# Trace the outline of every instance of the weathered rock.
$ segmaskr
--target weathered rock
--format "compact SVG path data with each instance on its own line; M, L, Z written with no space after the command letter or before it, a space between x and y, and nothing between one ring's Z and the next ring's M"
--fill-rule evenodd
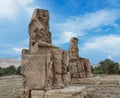
M51 43L51 34L49 30L49 14L47 10L37 9L36 9L33 14L31 21L29 25L29 29L30 41L30 47L29 45L30 49L30 53L37 53L38 51L38 45L39 41L43 41L44 42L52 44Z
M45 91L41 90L32 90L31 93L31 97L30 98L86 98L86 92L85 87L79 87L73 86L69 86L63 89L60 89L56 90L58 89L54 90ZM23 97L25 98L29 98L28 95L27 96L28 92L29 91L25 90L26 92L27 93L25 93L27 97Z
M78 39L74 37L73 37L70 42L69 57L69 65L71 76L71 78L82 78L91 77L91 69L89 60L88 60L84 58L79 57L78 50Z
M63 52L62 50L58 48L53 48L47 47L45 48L41 48L41 52L37 54L23 54L22 59L22 71L21 71L23 75L24 75L26 79L25 78L26 82L26 86L30 89L47 89L56 88L60 88L65 86L64 83L65 85L63 78L64 75L67 74L66 70L66 65L63 65ZM23 49L23 53L25 53L24 51Z
M78 49L79 51L78 46L78 39L74 37L72 39L71 37L70 43L69 54L69 58L70 60L77 59L79 58Z
M29 96L33 98L54 98L50 96L49 97L45 97L45 93L41 95L41 91L47 91L53 89L58 89L65 88L70 81L70 78L82 78L89 76L91 72L90 71L89 61L87 59L79 58L78 52L78 48L77 43L78 45L78 39L76 38L72 38L69 51L67 51L63 50L58 47L52 45L51 36L51 34L49 30L49 14L47 10L37 9L36 9L33 14L31 21L29 25L29 34L30 38L29 45L29 49L23 49L22 52L22 57L21 66L22 64L21 72L24 78L24 82L23 84L25 89L28 89L23 94L25 97L27 92L27 97ZM62 94L58 96L56 94L56 98L62 98L66 96L69 96L66 98L77 98L77 96L74 96L74 97L70 94L66 93L68 94ZM37 94L40 96L36 97L37 96L35 92L35 97L33 91L33 90L37 91L38 90L42 90ZM68 75L68 69L70 68L70 72ZM53 96L54 95L53 93L49 93ZM79 96L82 96L77 95L81 98L83 98ZM62 95L63 97L60 96ZM69 68L68 67L69 64Z
M47 89L60 88L64 88L66 84L65 81L65 77L67 73L67 52L63 50L58 47L52 45L51 40L51 34L49 30L49 14L47 10L36 9L33 14L31 21L31 22L29 25L29 29L30 41L29 50L25 49L23 49L22 54L22 68L21 72L23 75L25 79L24 80L24 86L30 90L41 89L45 90Z
M85 77L90 78L91 76L91 68L90 61L88 59L84 58L79 58L80 61L84 63L81 63L84 65Z
M34 54L36 55L26 55L22 60L22 73L25 77L26 83L27 88L32 89L44 89L46 80L46 74L45 70L46 62L47 55L45 54L40 55Z
M20 98L30 98L31 97L31 93L30 95L31 91L28 89L20 89L19 94L20 92L21 97L20 95Z

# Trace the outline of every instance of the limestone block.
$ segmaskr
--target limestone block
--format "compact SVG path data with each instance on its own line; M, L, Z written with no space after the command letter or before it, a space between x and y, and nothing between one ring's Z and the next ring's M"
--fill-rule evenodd
M83 69L85 72L85 77L90 78L91 76L91 68L90 61L88 59L84 58L79 58L79 62L82 62L82 66L85 68Z
M71 78L86 78L91 77L91 68L89 60L84 58L79 57L78 50L78 39L74 37L72 39L71 37L69 52L69 65L68 63L71 74Z
M58 49L54 49L52 50L54 61L54 74L58 74L62 75L62 50Z
M44 98L45 94L46 93L42 90L32 90L31 95L32 97L30 98Z
M63 80L65 85L68 85L70 83L71 79L70 72L66 72L68 73L65 75L63 75Z
M78 49L78 39L74 37L72 38L71 38L69 52L69 58L72 59L78 59L79 58Z
M30 97L30 93L29 89L21 89L19 90L21 97L22 98L29 98Z
M71 78L79 78L80 76L80 72L78 72L82 69L77 68L81 65L78 65L78 60L77 59L75 60L70 60L69 63L69 67L71 74Z
M45 72L46 70L46 78L45 76L46 80L46 89L51 89L53 84L53 76L54 78L53 73L53 58L52 54L45 54L47 55L46 62L46 67L45 65L46 69Z
M68 87L67 87L63 89L59 89L46 91L45 92L40 90L32 90L31 93L31 97L34 98L85 98L86 94L86 92L85 87L78 87L74 86L70 86Z
M41 89L45 87L46 71L45 72L46 68L45 70L46 62L46 58L47 58L46 54L42 54L40 55L34 54L36 55L27 55L23 58L25 59L22 59L22 74L25 76L26 80L26 84L29 89Z

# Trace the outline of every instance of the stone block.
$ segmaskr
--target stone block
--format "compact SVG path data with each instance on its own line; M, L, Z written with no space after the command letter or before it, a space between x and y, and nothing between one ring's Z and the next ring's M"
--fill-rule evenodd
M22 61L22 75L23 73L26 79L26 84L29 89L41 89L45 87L46 71L45 73L46 68L45 70L46 62L46 56L47 58L46 54L43 54L39 55L36 54L32 55L28 55L25 57L24 58Z
M29 89L20 89L19 92L21 96L19 97L22 98L30 98L30 93Z
M31 95L32 97L30 98L44 98L45 94L43 90L32 90Z
M58 89L46 91L45 92L40 90L32 90L31 93L31 98L85 98L86 94L86 92L85 87L79 87L73 86L69 86L63 89Z

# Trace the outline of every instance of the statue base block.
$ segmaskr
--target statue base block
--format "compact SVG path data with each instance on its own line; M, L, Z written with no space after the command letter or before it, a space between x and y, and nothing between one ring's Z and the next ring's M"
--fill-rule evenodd
M31 97L29 98L86 98L85 95L86 97L86 92L85 87L70 86L67 87L63 89L57 89L45 91L43 90L32 90L31 93ZM26 97L21 97L24 98ZM28 98L27 96L26 98Z

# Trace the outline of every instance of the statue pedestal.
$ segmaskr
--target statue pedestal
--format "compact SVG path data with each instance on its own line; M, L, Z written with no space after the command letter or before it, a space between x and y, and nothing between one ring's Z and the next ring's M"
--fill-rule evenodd
M86 94L86 92L85 87L70 86L67 87L63 89L57 89L45 91L41 90L32 90L31 93L31 98L85 98ZM26 97L20 97L23 98L28 98L28 96Z

